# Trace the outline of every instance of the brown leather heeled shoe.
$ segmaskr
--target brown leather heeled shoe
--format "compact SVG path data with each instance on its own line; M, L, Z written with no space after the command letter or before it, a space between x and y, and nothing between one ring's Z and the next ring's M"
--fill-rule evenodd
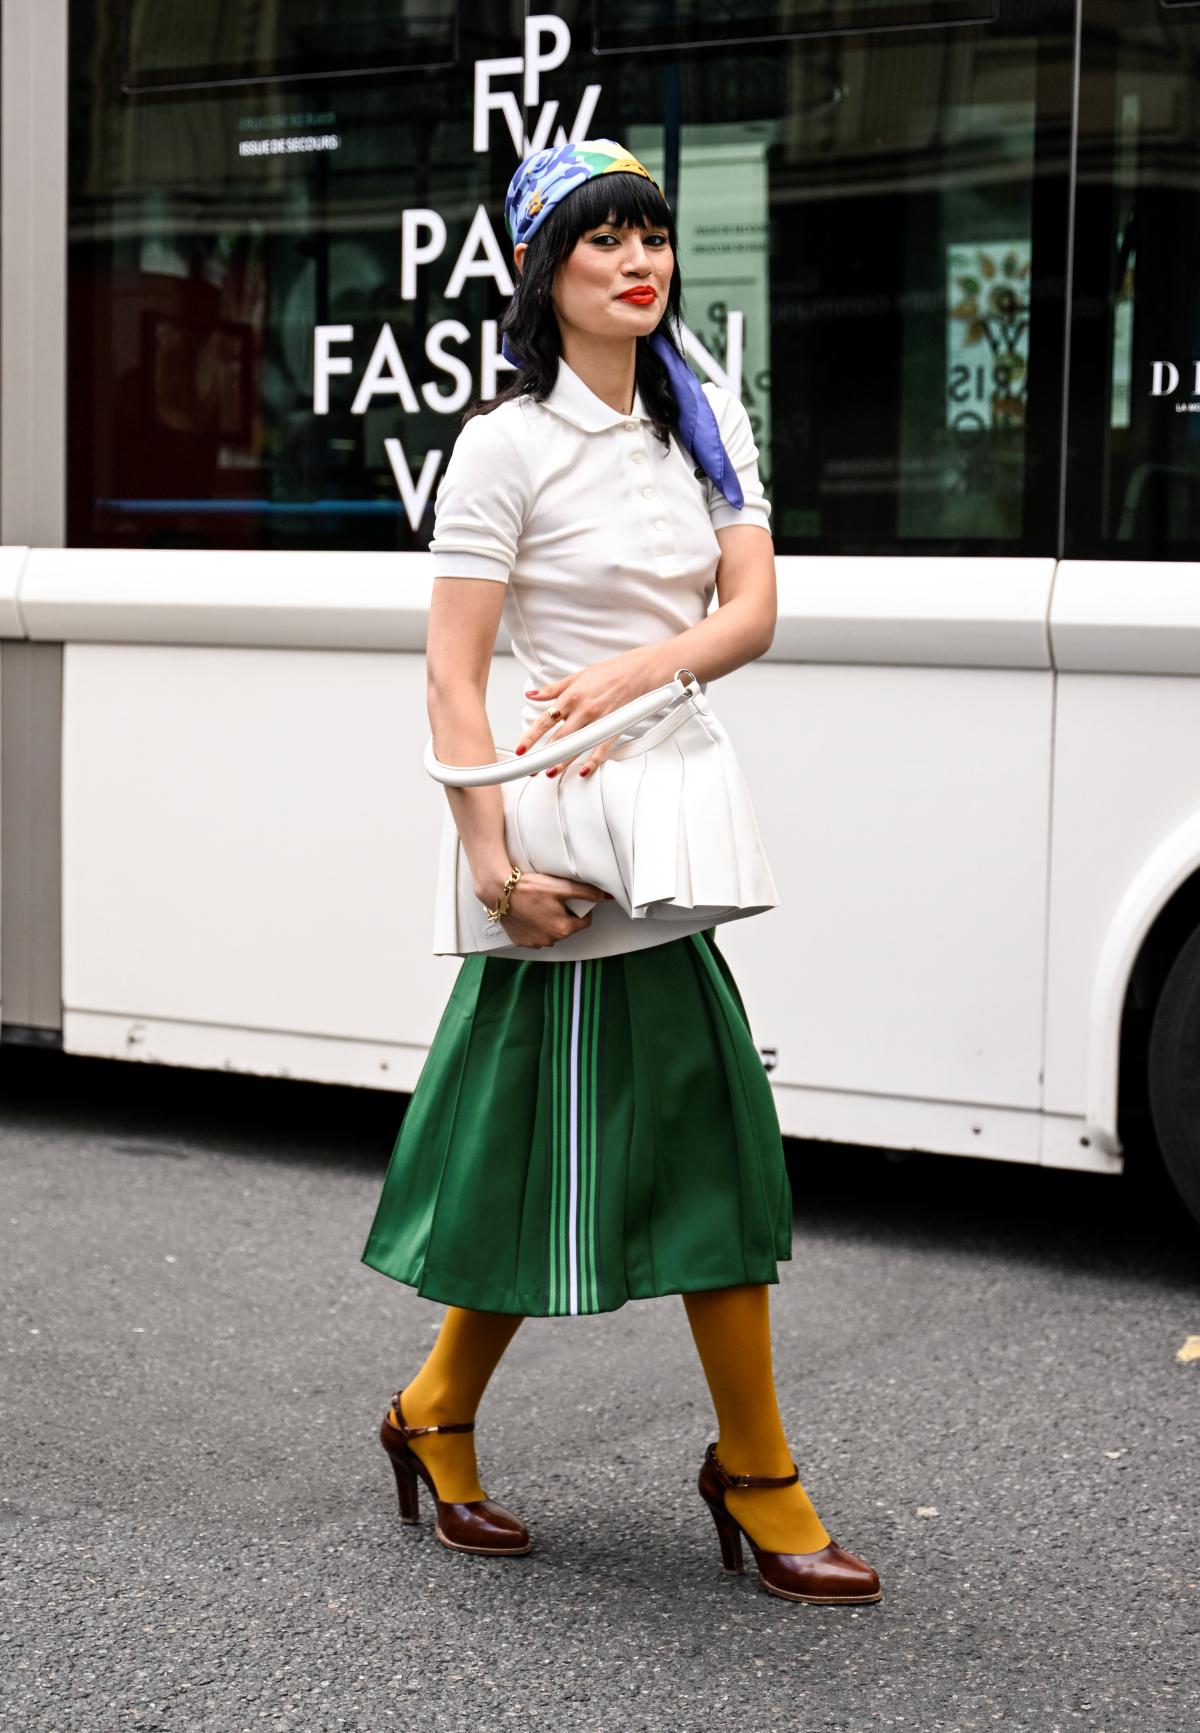
M762 1550L724 1503L727 1488L785 1486L800 1479L794 1465L791 1475L776 1477L730 1474L718 1460L715 1443L708 1444L697 1485L717 1527L725 1571L741 1574L744 1570L741 1538L744 1534L754 1554L761 1588L783 1598L821 1604L855 1604L879 1602L882 1593L877 1572L869 1565L830 1541L825 1547L813 1553L779 1553Z
M518 1555L530 1552L531 1542L528 1530L518 1517L488 1498L464 1502L444 1501L439 1495L429 1468L409 1446L408 1440L427 1433L473 1431L475 1421L411 1426L404 1421L401 1406L401 1391L396 1393L380 1427L380 1440L391 1461L396 1480L401 1521L415 1525L419 1514L418 1477L424 1481L436 1505L435 1535L442 1544L453 1550L497 1556ZM391 1420L393 1411L399 1424Z

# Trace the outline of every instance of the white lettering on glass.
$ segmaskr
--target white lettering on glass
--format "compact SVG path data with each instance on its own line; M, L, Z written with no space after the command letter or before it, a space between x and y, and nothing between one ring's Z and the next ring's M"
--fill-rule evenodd
M418 413L419 403L403 361L391 325L385 322L377 339L366 369L351 406L351 414L364 414L372 405L375 397L393 395L399 397L406 413Z
M436 260L445 249L447 234L446 224L440 213L430 209L417 207L403 210L401 216L401 299L407 302L416 298L418 267ZM429 237L422 242L421 235Z
M383 443L411 528L417 531L426 510L443 454L440 449L432 448L426 452L418 478L414 483L402 442L398 437L388 436Z
M491 114L501 113L519 161L552 143L557 145L586 139L602 88L598 83L586 86L569 133L560 125L552 142L548 136L560 108L557 99L540 105L541 74L554 70L566 60L571 46L570 29L564 20L553 14L530 14L524 21L524 54L474 62L473 150L479 154L491 150ZM525 108L539 110L533 136L525 135L522 108L515 91L493 90L492 79L523 74L522 96ZM543 50L543 39L549 39L549 47Z
M542 102L542 79L568 61L572 36L567 22L554 14L537 13L524 20L523 54L477 61L474 65L473 150L490 151L491 115L501 114L519 160L546 146L560 106L555 99ZM442 319L432 325L425 336L424 357L449 389L427 380L416 391L392 328L384 322L353 396L350 414L365 415L379 398L394 398L408 415L425 408L443 416L460 412L472 395L472 369L457 351L471 343L471 329L457 319ZM516 286L503 239L499 239L485 205L475 209L442 291L445 300L458 300L469 281L490 280L501 295L511 296ZM400 217L400 297L405 303L417 299L421 271L444 258L449 233L442 213L427 207L404 208ZM725 360L720 362L684 325L679 329L685 353L709 378L741 399L745 314L731 309L727 315ZM392 437L383 442L410 524L416 530L425 513L443 456L441 449L428 450L415 482L401 439ZM354 325L316 325L313 346L313 413L330 413L330 379L353 374L351 357L334 353L334 346L354 344ZM500 351L498 320L489 318L479 322L479 397L486 401L496 395L503 374L515 371ZM558 146L588 138L602 85L585 87L569 135L560 124L552 142ZM532 139L524 133L523 111L537 112ZM497 80L519 76L521 90L494 88Z
M445 351L444 343L451 341L465 344L470 341L470 329L458 320L442 320L434 324L429 331L426 347L427 358L440 370L452 376L456 383L454 389L449 394L438 392L433 384L428 382L421 386L421 395L434 413L453 414L464 407L470 397L472 377L470 367L458 357Z
M445 289L447 299L455 299L461 294L464 281L476 278L490 278L501 293L511 295L515 286L486 208L481 205L476 210Z
M334 343L348 343L353 341L354 327L348 324L316 326L314 333L314 351L313 406L315 414L322 415L329 413L329 376L349 374L352 368L352 361L347 356L333 357L330 353L330 345Z

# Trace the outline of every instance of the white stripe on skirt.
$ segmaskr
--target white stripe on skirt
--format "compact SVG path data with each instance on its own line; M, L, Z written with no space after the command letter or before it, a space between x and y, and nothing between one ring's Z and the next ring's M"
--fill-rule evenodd
M569 1314L578 1314L578 1257L579 1115L578 1107L579 1075L581 961L576 959L573 964L571 1041L570 1050L570 1134L569 1151L570 1171L569 1214Z

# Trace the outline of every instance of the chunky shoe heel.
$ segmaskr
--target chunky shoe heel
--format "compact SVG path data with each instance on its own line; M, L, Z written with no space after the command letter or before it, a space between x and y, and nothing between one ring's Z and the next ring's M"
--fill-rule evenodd
M416 1524L419 1519L419 1480L416 1471L405 1461L392 1456L392 1465L395 1475L398 1497L400 1521L410 1524Z
M706 1499L706 1503L712 1515L719 1537L723 1567L727 1572L744 1575L744 1561L739 1527L732 1515L721 1505Z
M430 1469L410 1447L410 1439L429 1433L473 1431L475 1421L411 1427L403 1418L400 1392L396 1393L380 1427L380 1441L392 1464L395 1475L401 1522L415 1524L418 1520L418 1478L424 1482L436 1505L435 1537L450 1550L497 1556L528 1554L532 1543L527 1528L515 1515L488 1498L458 1503L441 1499Z
M741 1536L749 1542L758 1571L760 1587L782 1598L825 1605L875 1603L883 1597L879 1579L873 1567L831 1542L813 1553L780 1553L762 1550L724 1502L729 1488L785 1486L798 1481L798 1471L778 1477L731 1474L717 1458L715 1442L709 1444L699 1473L698 1490L711 1511L720 1537L723 1564L727 1571L742 1571Z

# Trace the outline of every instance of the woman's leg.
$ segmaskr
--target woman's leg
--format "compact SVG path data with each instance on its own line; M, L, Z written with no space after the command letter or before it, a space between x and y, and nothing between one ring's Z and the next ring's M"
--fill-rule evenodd
M401 1393L404 1420L415 1426L472 1419L494 1369L523 1319L520 1315L491 1313L450 1305L429 1356ZM466 1503L486 1496L478 1477L473 1433L426 1434L411 1441L411 1448L430 1469L442 1500Z
M764 1283L682 1294L682 1298L714 1404L719 1430L717 1454L728 1472L774 1476L791 1473L792 1463L778 1408L772 1368L768 1286ZM785 1487L728 1489L725 1504L764 1551L801 1553L821 1550L830 1538L800 1482Z

